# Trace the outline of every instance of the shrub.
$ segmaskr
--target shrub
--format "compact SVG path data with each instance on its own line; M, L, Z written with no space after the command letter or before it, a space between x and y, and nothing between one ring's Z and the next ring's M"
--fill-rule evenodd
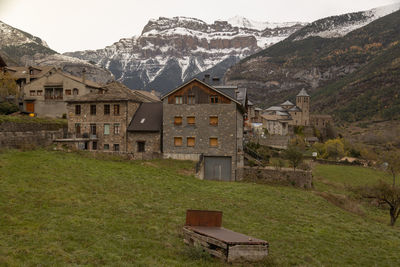
M0 105L0 114L2 114L6 115L11 114L18 111L18 106L12 103L6 102L1 102Z

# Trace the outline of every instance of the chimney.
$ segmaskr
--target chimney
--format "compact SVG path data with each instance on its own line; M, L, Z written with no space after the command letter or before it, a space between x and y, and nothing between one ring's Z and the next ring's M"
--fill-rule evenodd
M210 74L205 74L203 79L203 83L204 82L208 84L210 81Z
M84 67L82 70L82 82L85 83L86 81L86 70Z
M156 95L155 92L154 88L153 90L152 88L151 93L152 95Z

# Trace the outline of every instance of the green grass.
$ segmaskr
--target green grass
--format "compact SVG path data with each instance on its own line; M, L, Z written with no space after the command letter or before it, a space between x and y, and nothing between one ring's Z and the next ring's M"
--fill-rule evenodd
M4 122L24 123L44 124L48 124L67 125L67 123L68 123L66 119L46 118L42 118L25 116L16 116L4 115L0 115L0 124Z
M400 230L339 208L313 192L293 188L243 183L229 183L198 180L190 174L194 167L193 163L169 160L139 161L116 161L97 159L80 154L38 150L25 152L9 151L0 154L0 265L18 266L23 265L83 265L188 266L219 266L225 264L218 260L210 258L185 247L182 240L181 228L184 223L186 209L212 209L224 211L223 224L227 228L270 241L270 259L258 265L286 266L290 265L313 266L399 266Z

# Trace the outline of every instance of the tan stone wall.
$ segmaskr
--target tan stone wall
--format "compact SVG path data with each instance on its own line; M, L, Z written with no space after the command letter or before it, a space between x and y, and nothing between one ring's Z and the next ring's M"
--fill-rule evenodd
M128 152L127 139L128 139L127 132L127 127L128 127L133 115L139 106L139 103L124 101L119 102L108 102L86 103L70 103L67 108L68 110L68 132L75 138L75 123L81 123L81 133L90 133L90 124L96 124L98 143L98 150L103 150L104 144L108 144L110 146L110 150L113 150L113 144L119 144L121 152ZM113 104L120 104L120 115L114 115L113 113ZM104 104L110 104L110 115L104 115ZM107 135L104 134L104 124L110 124L110 133ZM75 105L81 105L81 115L75 115ZM96 115L90 115L90 105L96 105ZM120 127L119 134L114 134L114 125L119 123Z
M35 109L35 113L39 116L44 117L61 117L62 115L67 113L66 105L66 101L74 98L73 89L76 88L79 90L79 96L86 94L92 91L96 91L98 89L91 89L87 87L82 83L76 81L66 77L59 73L55 73L49 76L44 76L32 82L25 85L23 89L24 99L30 100L34 100ZM57 100L45 100L45 85L63 85L63 99ZM71 95L66 95L66 90L71 90ZM42 90L42 93L39 97L37 94L38 90ZM33 96L30 95L30 91L35 91L35 95ZM26 110L26 101L24 101L24 110Z
M161 157L161 132L128 132L128 152L133 153L135 159L150 159L154 158ZM137 141L145 141L145 152L138 152L138 148Z

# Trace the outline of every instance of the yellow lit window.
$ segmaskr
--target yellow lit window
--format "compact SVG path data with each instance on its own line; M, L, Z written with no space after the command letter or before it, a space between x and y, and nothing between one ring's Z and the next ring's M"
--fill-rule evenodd
M180 116L175 116L174 119L174 124L177 125L182 125L182 117Z
M218 116L210 116L210 123L209 121L210 125L217 126L218 124Z
M189 116L191 117L187 117L187 124L192 125L196 124L195 123L195 117L193 116Z
M210 147L217 147L218 145L218 138L211 138L209 139Z
M190 147L194 147L195 145L195 138L193 137L188 137L187 140L187 146Z
M174 145L177 146L182 146L182 137L174 137Z

